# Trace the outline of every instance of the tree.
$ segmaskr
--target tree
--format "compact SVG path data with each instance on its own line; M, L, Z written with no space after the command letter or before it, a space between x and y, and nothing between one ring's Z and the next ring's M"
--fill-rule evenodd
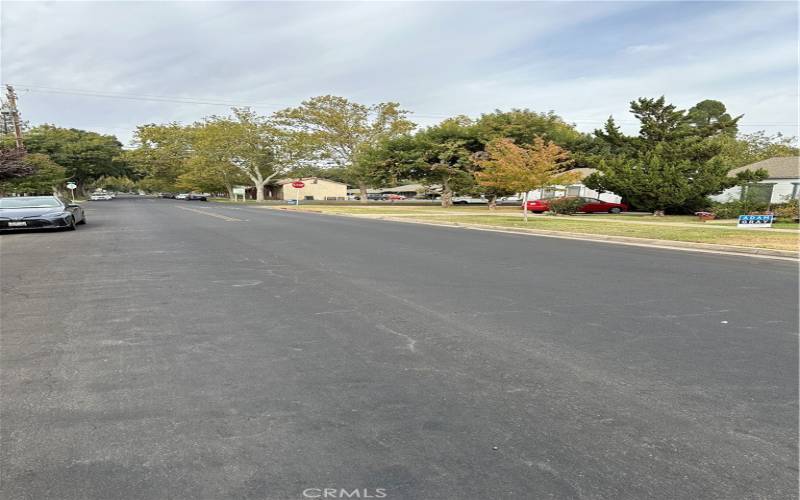
M570 183L577 178L573 173L566 171L571 163L568 152L551 141L546 141L540 137L536 137L531 145L518 146L511 139L497 139L489 143L486 148L487 157L476 160L483 169L475 174L478 183L487 187L510 190L514 192L524 192L523 208L524 220L528 221L527 202L528 191L539 189L552 185Z
M740 115L734 118L726 112L726 107L722 102L715 100L705 100L698 103L688 111L686 118L690 125L694 127L699 131L701 135L710 136L719 134L723 134L732 137L736 137L738 130L738 122L744 115Z
M640 98L630 103L630 111L640 121L640 129L638 141L640 149L651 150L659 143L669 143L683 138L692 133L684 110L679 110L676 106L666 103L665 96L656 99L646 98Z
M573 125L567 123L560 117L551 111L547 113L540 113L525 109L512 109L511 111L505 112L497 110L489 114L483 114L475 123L476 133L480 141L485 144L500 138L508 138L513 140L515 144L520 145L532 144L537 137L545 139L565 148L584 139L584 135L577 131Z
M219 161L233 167L249 178L256 191L256 200L264 201L264 187L277 176L284 175L296 167L302 161L304 151L297 137L277 127L275 123L246 108L234 108L232 117L211 117L203 124L209 143L202 146L214 154L214 161Z
M177 178L184 172L184 162L192 155L192 147L190 135L188 129L176 122L161 125L151 124L139 126L134 134L134 142L135 148L124 152L124 159L132 168L136 174L143 177L139 182L141 188L150 191L175 191Z
M732 137L728 135L721 135L713 139L720 149L718 156L721 160L735 168L752 164L769 158L778 157L800 156L800 151L797 146L796 137L785 137L779 133L771 136L762 131L749 134L742 134L736 137Z
M35 171L35 165L25 161L26 153L24 149L13 147L6 148L0 146L0 183L12 179L32 175Z
M367 203L367 189L374 181L375 149L382 141L406 134L413 130L416 125L406 118L408 112L401 109L399 104L394 102L381 103L369 106L353 102L341 97L326 95L312 98L301 103L299 107L286 109L275 114L277 123L288 130L302 143L314 152L314 160L334 166L344 167L345 179L360 189L362 202Z
M0 180L0 192L5 193L34 194L50 194L56 192L59 186L63 184L66 179L66 173L64 168L51 160L47 155L33 153L35 154L28 154L24 159L25 164L30 168L31 174L14 178L7 178L4 180Z
M743 181L744 177L729 177L728 173L736 166L723 155L724 146L732 141L738 119L727 115L724 105L716 101L701 101L687 113L666 102L663 96L657 99L641 98L631 103L631 111L641 123L638 136L629 137L622 134L610 118L604 129L595 132L595 158L598 171L583 180L586 186L599 191L611 191L621 196L634 207L653 211L655 215L663 215L666 210L684 211L694 209L704 204L707 196L721 192L725 189ZM763 177L763 172L755 172L749 178Z
M81 192L84 185L103 176L112 176L125 175L129 173L128 165L122 159L122 146L116 137L83 130L62 128L51 125L42 125L32 128L26 133L25 144L27 152L45 154L56 163L64 168L68 178L77 183Z
M513 109L506 112L497 110L489 114L484 114L475 122L475 133L484 147L494 140L506 138L513 140L514 144L521 146L533 144L537 137L549 141L571 152L571 157L574 166L589 166L582 151L588 150L592 142L591 137L576 130L574 125L568 123L552 111L545 113L536 112L528 109ZM495 210L497 197L511 195L513 191L483 184L479 184L482 192L489 200L488 206L490 210ZM477 158L487 156L482 152L477 152ZM476 168L480 169L480 163L476 161Z
M113 191L121 191L126 192L132 190L135 186L135 182L126 176L104 176L91 183L90 187L106 189Z
M437 184L441 186L441 205L446 208L452 206L452 199L454 191L468 191L476 187L472 173L473 166L472 155L481 149L481 145L475 134L472 121L468 117L460 116L445 120L439 124L425 129L411 137L398 139L389 145L390 163L394 162L394 171L401 171L402 166L407 167L402 174L408 178L421 181L426 184Z
M228 126L229 122L213 117L201 122L197 122L187 130L188 140L191 147L191 156L183 161L182 172L176 181L176 187L183 190L196 190L211 192L225 191L231 199L235 199L233 192L234 185L243 184L249 180L240 167L234 164L231 157L233 144L229 141L238 140L236 134L232 134L237 128Z

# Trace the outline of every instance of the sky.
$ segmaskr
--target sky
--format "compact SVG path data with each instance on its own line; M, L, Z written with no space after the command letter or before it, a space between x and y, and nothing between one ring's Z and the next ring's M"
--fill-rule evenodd
M366 104L395 100L412 113L411 119L423 127L459 113L474 117L498 109L527 108L540 112L552 111L589 133L612 114L628 134L639 130L628 108L633 98L662 96L683 109L705 99L721 100L732 114L744 114L739 130L798 135L798 4L794 2L244 2L5 2L0 3L0 80L15 85L22 117L33 125L47 123L114 134L127 146L138 124L195 121L212 114L228 114L231 105L248 105L266 115L316 95L333 94Z

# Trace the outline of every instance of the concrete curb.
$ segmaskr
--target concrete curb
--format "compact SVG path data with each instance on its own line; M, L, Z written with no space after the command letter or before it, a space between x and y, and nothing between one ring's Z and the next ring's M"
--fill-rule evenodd
M800 262L800 254L791 251L772 249L743 247L730 245L723 245L619 236L601 235L537 229L511 228L479 224L451 222L438 222L402 217L333 213L326 213L320 210L302 210L303 212L357 218L439 226L505 233L587 241L597 241L612 244L716 254L730 255Z

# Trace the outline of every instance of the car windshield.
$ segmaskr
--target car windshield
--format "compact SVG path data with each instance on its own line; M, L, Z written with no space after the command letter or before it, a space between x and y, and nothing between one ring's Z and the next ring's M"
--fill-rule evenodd
M53 196L47 196L45 197L20 197L0 198L0 209L41 208L53 208L60 207L61 203Z

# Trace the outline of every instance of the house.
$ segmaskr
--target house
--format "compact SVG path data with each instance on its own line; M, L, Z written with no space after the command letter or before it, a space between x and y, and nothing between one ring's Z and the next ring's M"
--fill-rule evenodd
M729 176L734 177L737 173L747 170L755 171L762 168L768 172L768 176L765 180L744 187L738 186L727 189L720 194L710 197L713 201L726 202L740 199L746 194L752 196L754 200L766 203L780 203L800 197L800 157L774 157L731 170Z
M265 198L272 200L282 200L297 199L298 197L302 200L345 200L347 195L347 185L336 181L315 177L306 177L299 179L283 179L269 185L265 186ZM300 189L292 187L292 183L299 180L306 184Z
M393 187L375 188L371 188L367 189L367 194L395 194L404 196L408 198L425 197L436 196L440 195L441 187L438 185L425 185L417 183L413 183ZM347 190L347 194L353 196L360 196L361 192L359 188L352 188Z
M569 185L555 185L540 189L533 190L528 193L528 198L532 200L568 196L594 198L613 203L619 203L622 197L610 192L599 193L583 185L581 181L591 174L597 171L596 169L588 168L576 168L569 171L578 174L580 179Z

